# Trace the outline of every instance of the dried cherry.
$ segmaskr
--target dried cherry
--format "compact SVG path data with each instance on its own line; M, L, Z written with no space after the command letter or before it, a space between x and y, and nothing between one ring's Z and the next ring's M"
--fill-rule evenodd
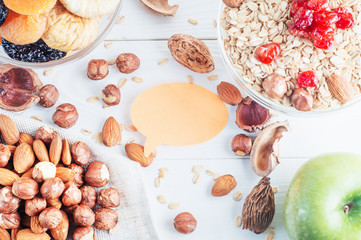
M328 7L328 0L310 0L306 2L308 3L307 4L306 6L310 9L316 12L323 10L326 10Z
M331 26L331 25L336 23L339 19L337 13L325 10L321 10L323 11L315 12L314 15L314 25L320 25L327 26Z
M307 71L300 73L297 79L298 84L300 88L315 87L318 85L318 80L314 71L310 70L311 71Z
M355 21L352 14L347 9L343 7L340 7L334 10L337 14L339 18L340 19L336 22L336 26L341 29L346 29L350 28L354 25Z
M261 62L265 64L269 64L281 53L281 49L280 44L276 43L272 43L264 45L263 45L257 48L255 52L255 58Z
M300 30L305 30L312 25L313 21L313 11L304 7L301 7L294 16L293 20L294 22L295 27Z

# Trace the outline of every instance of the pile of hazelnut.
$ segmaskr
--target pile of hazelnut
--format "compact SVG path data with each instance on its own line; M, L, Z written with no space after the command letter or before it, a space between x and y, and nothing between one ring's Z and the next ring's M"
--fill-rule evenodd
M69 232L69 224L74 223L76 227L73 234L73 240L95 239L95 228L101 230L115 230L118 222L118 213L113 209L120 205L120 195L117 189L113 188L101 189L98 194L96 188L105 186L109 181L109 171L106 165L99 161L94 161L89 164L91 157L90 149L86 143L78 141L70 146L66 139L62 139L57 132L52 129L45 127L38 129L34 138L26 133L20 133L12 119L4 115L0 115L0 132L4 144L0 144L0 183L1 187L0 192L0 234L6 234L17 240L42 239L50 239L50 234L54 240L66 240ZM5 231L11 229L11 233Z

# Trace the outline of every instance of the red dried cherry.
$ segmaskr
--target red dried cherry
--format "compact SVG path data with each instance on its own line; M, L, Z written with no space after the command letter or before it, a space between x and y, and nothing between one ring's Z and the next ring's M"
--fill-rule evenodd
M355 22L352 14L346 8L340 7L334 10L337 14L339 18L340 19L336 22L336 26L341 29L346 29L351 28L354 24Z
M333 40L328 40L328 39L320 41L315 39L313 41L314 46L318 48L326 50L332 47L332 46L334 42Z
M333 27L329 26L316 25L313 29L311 33L311 37L315 40L319 41L326 40L334 40L335 32Z
M276 43L272 43L264 45L263 45L257 48L255 52L255 58L261 62L265 64L269 64L281 53L281 49L280 44Z
M313 17L314 19L314 23L312 24L316 25L331 26L331 25L336 23L339 19L337 13L325 10L321 10L323 11L315 12Z
M328 0L310 0L308 1L306 6L310 9L316 12L323 10L326 10L328 7Z
M293 17L301 7L305 7L307 3L308 0L293 0L291 4L290 11L290 16Z
M313 19L313 11L304 7L301 7L294 16L293 20L294 22L295 27L300 30L305 30L310 26L312 25Z
M298 84L300 88L315 87L318 85L318 80L314 71L310 70L311 71L307 71L300 73L297 79Z
M292 19L291 22L289 24L288 29L291 35L297 36L301 36L307 38L308 38L310 33L309 32L308 30L301 30L295 27L294 21Z

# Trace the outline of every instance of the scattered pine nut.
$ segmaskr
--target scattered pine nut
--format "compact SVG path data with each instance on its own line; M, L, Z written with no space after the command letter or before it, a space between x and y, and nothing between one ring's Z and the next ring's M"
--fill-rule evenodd
M109 234L113 235L119 228L119 226L117 223L113 228L109 230Z
M206 172L206 174L212 176L212 177L216 174L210 170L207 169Z
M158 187L156 188L160 187L160 177L159 176L155 178L155 182L154 183L155 187Z
M178 202L174 202L169 204L168 203L168 208L171 209L175 209L179 207L180 205L180 203Z
M44 76L48 76L52 75L55 71L55 69L48 69L44 71L43 74Z
M124 125L121 123L119 124L120 128L120 132L123 132L124 128Z
M242 195L242 192L238 191L234 194L233 199L236 201L240 201L242 197L243 193Z
M274 231L270 231L266 236L266 240L274 240L275 231L274 233Z
M90 102L91 103L99 101L99 98L95 96L91 96L93 97L89 97L87 100L87 102Z
M139 83L143 82L143 79L139 77L132 77L132 79L131 80L137 83Z
M168 58L164 58L162 59L159 61L158 62L159 67L160 66L165 64L168 63L169 59Z
M220 176L220 173L215 173L214 177L213 175L213 180L217 180Z
M187 79L190 84L194 84L194 80L192 76L190 74L189 76L188 74Z
M159 173L159 177L162 178L166 177L165 176L165 173L160 171Z
M42 122L43 121L40 117L36 116L32 116L31 118L38 121Z
M111 107L108 105L103 105L103 107L101 108L106 109Z
M102 141L102 133L100 132L97 133L92 136L92 140L93 138L99 145Z
M197 184L198 181L200 177L200 174L198 173L196 173L193 178L193 184Z
M106 48L109 48L113 45L113 41L108 41L104 43L104 47Z
M213 19L213 25L216 29L217 27L217 23L216 19Z
M86 135L91 135L92 133L90 130L86 129L81 129L81 132Z
M116 21L115 23L118 24L122 23L125 17L126 16L119 16Z
M220 75L214 74L209 76L208 77L209 82L210 81L217 80L219 76Z
M274 193L278 193L279 192L279 188L277 186L273 186L272 189Z
M237 216L235 220L235 223L237 227L240 227L242 224L242 217L241 216Z
M193 165L192 172L195 173L199 173L201 171L203 171L201 170L205 167L202 165L195 165L194 167Z
M167 201L164 195L158 195L157 198L158 202L162 204L166 204L167 202Z
M126 78L122 78L118 83L118 87L121 88L126 84L127 80Z
M159 168L159 172L162 172L169 171L169 169L165 167L161 167L163 168Z
M125 125L125 130L132 132L136 132L137 130L137 128L133 125L127 125L126 127Z
M107 60L108 65L115 65L116 61L116 59L115 58Z
M188 22L193 25L197 25L198 23L198 21L192 18L190 18L189 17Z

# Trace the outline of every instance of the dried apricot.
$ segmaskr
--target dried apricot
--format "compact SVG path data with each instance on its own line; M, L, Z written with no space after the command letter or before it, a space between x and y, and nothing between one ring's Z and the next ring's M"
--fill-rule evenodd
M33 43L40 39L44 32L46 27L46 17L42 15L30 15L32 16L22 15L18 14L10 10L7 18L4 23L0 28L0 36L13 43L19 45L23 45Z
M56 0L4 0L5 5L10 9L20 14L27 15L35 15L44 13L52 9L56 3L58 1Z

